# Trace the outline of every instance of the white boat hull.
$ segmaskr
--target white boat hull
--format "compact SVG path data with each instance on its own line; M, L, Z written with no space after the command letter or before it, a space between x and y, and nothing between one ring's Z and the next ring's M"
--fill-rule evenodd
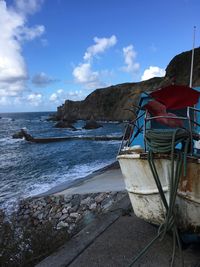
M141 158L141 154L127 154L118 155L119 163L124 177L125 183L135 214L139 217L151 223L159 225L164 221L165 214L165 210L152 174L149 165L147 158ZM184 232L200 233L200 161L198 159L187 162L187 173L186 177L181 177L176 200L176 208L177 216L176 216L179 229ZM171 163L170 159L160 157L160 158L155 159L155 163L157 170L167 202L169 197L169 184Z

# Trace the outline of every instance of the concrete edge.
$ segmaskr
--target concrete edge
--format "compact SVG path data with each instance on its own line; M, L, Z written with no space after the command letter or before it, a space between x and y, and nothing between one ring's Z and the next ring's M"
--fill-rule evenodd
M126 210L131 206L130 201L128 195L124 197L116 203L113 204L108 211L104 214L99 215L93 222L88 225L56 251L36 265L36 267L64 267L68 266L88 247L94 242L96 238L97 238L121 216L124 210Z

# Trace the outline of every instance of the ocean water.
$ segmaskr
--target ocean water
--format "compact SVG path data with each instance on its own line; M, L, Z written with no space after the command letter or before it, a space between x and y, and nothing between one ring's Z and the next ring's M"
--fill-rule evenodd
M20 199L42 193L64 182L71 182L79 178L84 177L92 172L109 164L115 161L118 150L120 145L120 141L86 141L82 140L58 142L43 144L30 143L22 139L13 139L11 135L17 132L22 128L26 127L28 132L35 137L54 136L79 136L108 135L121 136L124 129L124 124L102 122L103 127L95 130L82 130L83 121L79 121L73 125L79 130L73 131L66 129L58 129L54 127L55 123L46 121L48 117L49 113L41 112L39 113L9 113L0 114L0 184L0 208L10 211L16 206Z

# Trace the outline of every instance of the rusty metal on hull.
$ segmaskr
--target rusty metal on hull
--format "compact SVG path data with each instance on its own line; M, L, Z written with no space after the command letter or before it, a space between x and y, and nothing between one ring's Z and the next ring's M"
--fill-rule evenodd
M162 223L164 221L165 209L163 205L156 185L149 166L146 153L137 154L128 152L130 153L121 153L118 158L129 196L136 215L137 216L151 223L158 224ZM194 157L188 156L187 161L187 172L186 177L181 176L176 201L176 209L178 221L178 226L181 231L200 233L200 160ZM166 154L157 154L155 157L155 162L158 173L167 201L169 198L169 183L171 166L170 155Z
M179 189L178 193L184 197L199 204L200 204L200 164L192 163L188 163L187 166L187 176L185 177L182 175L180 179Z

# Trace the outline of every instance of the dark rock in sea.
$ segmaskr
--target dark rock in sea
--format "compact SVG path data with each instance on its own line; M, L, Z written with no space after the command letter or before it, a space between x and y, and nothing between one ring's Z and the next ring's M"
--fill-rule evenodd
M166 69L166 73L165 77L156 77L145 81L134 83L126 83L95 90L82 101L76 101L66 100L64 104L57 108L56 116L61 120L64 118L68 119L73 118L77 120L89 120L92 113L95 120L114 121L134 120L134 114L129 109L136 110L132 105L132 103L137 105L140 97L140 94L145 91L152 91L157 89L162 86L166 86L172 83L175 77L177 84L185 85L189 85L189 80L192 50L190 50L174 57L170 62ZM193 86L200 86L200 48L196 48L194 52Z
M24 137L24 133L21 131L18 132L12 135L12 138L15 139L22 139Z
M67 121L64 121L62 120L58 122L55 124L56 129L57 128L68 128L74 131L78 130L72 125L72 124Z
M54 115L49 116L46 120L47 121L58 121L58 118Z
M34 139L31 135L26 132L26 129L22 128L21 130L21 134L22 133L24 138L25 138L26 141L32 141Z
M63 121L68 122L70 124L76 123L78 121L74 118L69 118L65 116L64 115Z
M102 125L97 122L93 119L88 120L90 121L86 121L86 123L83 128L84 129L88 130L92 129L96 129L104 126L102 126Z

